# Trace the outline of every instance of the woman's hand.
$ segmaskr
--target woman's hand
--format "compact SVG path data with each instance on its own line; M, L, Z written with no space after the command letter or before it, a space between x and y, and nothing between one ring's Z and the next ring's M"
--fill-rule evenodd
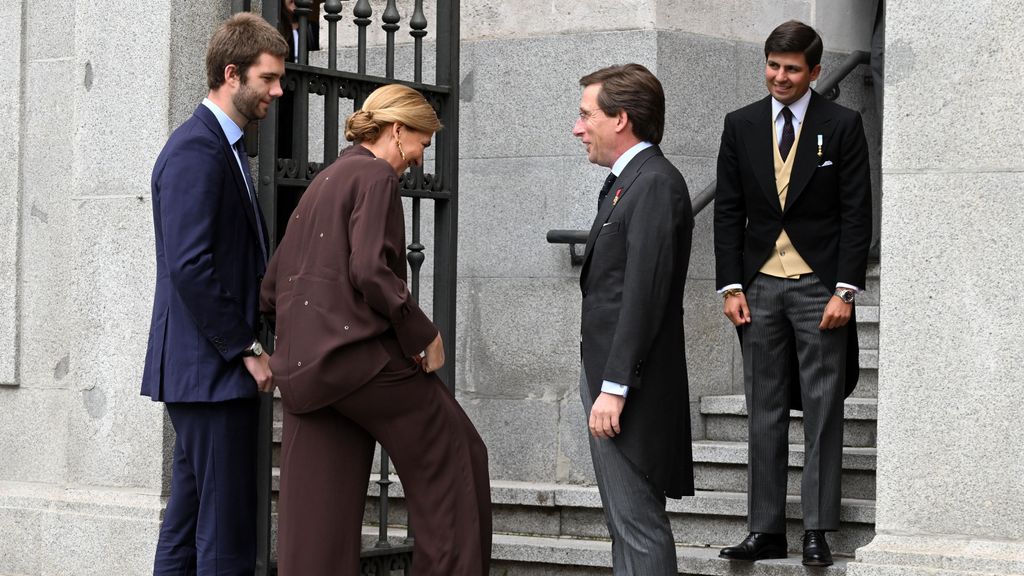
M444 365L445 361L444 349L440 332L436 337L425 349L423 358L420 363L423 370L428 373L434 372L440 369Z

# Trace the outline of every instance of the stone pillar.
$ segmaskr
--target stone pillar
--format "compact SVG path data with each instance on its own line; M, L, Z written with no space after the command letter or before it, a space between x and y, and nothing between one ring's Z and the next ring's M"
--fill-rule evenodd
M21 3L9 2L0 7L0 51L12 65L5 76L6 80L0 84L0 110L5 111L0 117L0 142L4 143L0 153L0 222L5 223L0 230L0 295L0 354L0 386L16 384L16 355L17 339L16 330L18 233L20 189L19 190L21 147L21 90L24 71L22 64L22 18L23 8Z
M1024 574L1024 472L1022 410L1024 403L1024 321L1017 294L1024 282L1024 265L1020 245L1024 215L1024 42L1024 1L979 2L965 12L961 3L946 0L932 3L889 2L887 14L883 169L884 181L879 366L877 537L859 552L847 572L851 576L938 574Z

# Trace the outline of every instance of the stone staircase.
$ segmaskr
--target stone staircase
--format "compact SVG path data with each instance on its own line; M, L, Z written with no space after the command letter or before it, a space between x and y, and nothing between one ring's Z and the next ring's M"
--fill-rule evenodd
M747 428L745 403L742 395L704 396L700 402L705 439L693 441L696 496L668 502L668 510L677 545L678 570L681 575L716 575L779 576L812 573L827 575L844 574L855 550L874 538L878 343L878 264L869 269L868 290L858 302L861 375L859 385L845 405L841 531L828 535L837 563L826 569L807 569L800 564L801 513L799 499L800 474L803 461L802 414L791 412L787 519L791 553L789 559L734 564L717 558L720 547L738 542L746 533L746 502ZM491 574L496 576L611 575L611 551L597 487L572 485L500 481L492 480L494 531ZM394 476L390 491L389 518L395 543L405 537L406 518L401 483ZM364 544L371 545L377 539L378 486L371 480L365 518ZM275 425L275 463L281 423Z

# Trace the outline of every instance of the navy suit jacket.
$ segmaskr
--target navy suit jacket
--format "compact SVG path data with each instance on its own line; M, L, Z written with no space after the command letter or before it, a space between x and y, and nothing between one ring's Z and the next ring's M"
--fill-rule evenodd
M244 366L240 355L256 338L258 326L258 291L266 267L257 228L263 222L262 213L257 221L236 157L212 111L200 104L192 116L173 133L155 163L152 178L152 192L157 264L155 296L141 394L163 402L211 402L258 396L256 384Z

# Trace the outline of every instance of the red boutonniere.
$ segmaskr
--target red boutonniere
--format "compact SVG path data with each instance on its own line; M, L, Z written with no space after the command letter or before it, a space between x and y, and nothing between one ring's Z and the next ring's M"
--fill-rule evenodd
M617 189L613 198L612 205L615 206L619 200L623 190L624 189L621 188Z

